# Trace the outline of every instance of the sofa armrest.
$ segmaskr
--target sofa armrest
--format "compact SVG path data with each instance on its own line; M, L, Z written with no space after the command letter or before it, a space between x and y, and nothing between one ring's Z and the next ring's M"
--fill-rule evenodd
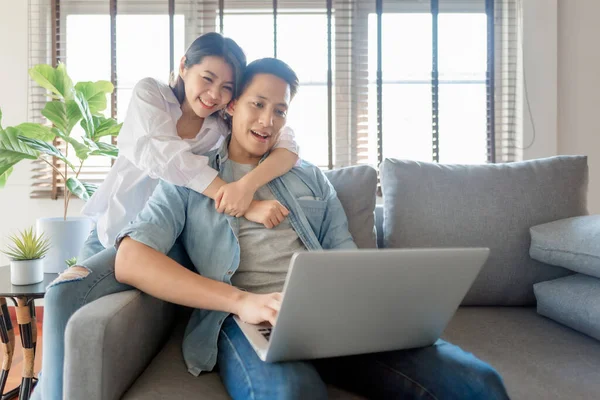
M131 290L103 297L83 307L74 314L67 325L65 337L64 398L72 399L103 400L119 399L143 371L160 349L173 324L174 305L160 300L136 290Z

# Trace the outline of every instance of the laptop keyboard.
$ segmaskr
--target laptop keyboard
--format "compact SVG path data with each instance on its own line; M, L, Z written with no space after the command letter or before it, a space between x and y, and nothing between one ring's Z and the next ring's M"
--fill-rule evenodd
M259 328L258 330L268 342L270 339L272 328Z

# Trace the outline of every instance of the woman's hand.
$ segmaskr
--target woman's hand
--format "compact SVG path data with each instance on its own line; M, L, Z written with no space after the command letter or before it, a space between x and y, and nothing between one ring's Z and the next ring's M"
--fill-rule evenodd
M267 228L270 229L280 224L289 214L288 209L282 205L278 200L262 200L264 201L253 200L248 210L243 216L250 221L262 224Z
M215 198L215 203L217 212L227 214L236 217L240 217L244 215L249 208L255 194L255 190L243 180L237 181L223 185L218 191Z
M264 322L268 322L274 326L280 309L282 298L282 294L277 292L266 294L256 294L248 292L243 292L238 302L235 314L244 322L251 324L259 324Z

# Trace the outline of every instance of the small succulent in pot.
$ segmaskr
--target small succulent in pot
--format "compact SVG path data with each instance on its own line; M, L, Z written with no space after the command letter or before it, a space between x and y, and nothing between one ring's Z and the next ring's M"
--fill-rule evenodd
M12 243L0 251L11 259L11 282L15 285L27 285L37 283L43 281L44 277L42 260L50 248L50 243L43 233L38 235L33 230L33 226L21 232L17 235L12 235L7 238Z

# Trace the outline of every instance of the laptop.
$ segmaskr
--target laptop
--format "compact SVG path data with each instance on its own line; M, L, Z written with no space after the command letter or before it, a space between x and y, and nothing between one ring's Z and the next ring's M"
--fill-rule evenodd
M428 248L424 249L328 250L296 253L292 258L284 286L282 304L274 328L267 324L254 325L243 322L237 316L233 317L262 361L270 362L303 360L416 348L431 345L439 338L488 258L489 248Z

